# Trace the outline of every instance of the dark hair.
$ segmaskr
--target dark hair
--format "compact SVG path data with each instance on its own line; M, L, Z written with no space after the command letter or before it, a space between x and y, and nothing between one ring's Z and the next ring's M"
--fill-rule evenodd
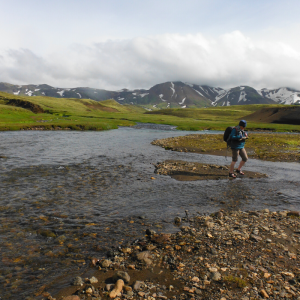
M247 125L247 124L246 120L242 120L239 122L239 126L246 127Z

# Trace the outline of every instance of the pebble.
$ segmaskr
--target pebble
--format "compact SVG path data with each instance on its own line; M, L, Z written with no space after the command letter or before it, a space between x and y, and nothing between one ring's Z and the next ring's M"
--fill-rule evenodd
M300 287L298 281L300 277L300 266L298 259L300 244L300 235L292 233L300 233L300 219L293 217L297 214L290 212L271 212L265 209L259 212L223 211L210 216L200 215L195 216L189 215L189 226L182 226L180 231L172 235L158 234L147 230L147 236L135 245L130 247L131 251L125 253L121 251L127 247L120 247L120 253L110 260L114 267L124 268L113 275L114 281L121 278L129 284L130 278L128 273L122 270L127 267L128 272L134 272L136 278L146 270L153 272L154 281L152 282L151 276L145 280L137 280L130 286L126 285L116 299L140 298L145 300L162 299L183 300L218 299L226 300L283 299L288 298L300 300ZM165 281L156 276L164 272L169 272L176 284L165 286ZM111 292L111 286L106 285L103 297ZM73 281L79 285L84 284L79 278ZM145 263L145 259L151 259L151 264ZM180 283L184 286L180 289Z
M129 283L130 281L130 277L128 273L123 271L118 271L113 275L112 280L115 282L120 279L124 281L125 283Z
M93 276L93 277L90 278L89 281L91 284L96 283L98 283L98 279L97 278Z
M106 259L101 262L101 267L104 268L109 268L111 266L112 262L111 260Z
M76 277L72 280L72 285L79 286L83 286L84 282L82 278L78 276Z

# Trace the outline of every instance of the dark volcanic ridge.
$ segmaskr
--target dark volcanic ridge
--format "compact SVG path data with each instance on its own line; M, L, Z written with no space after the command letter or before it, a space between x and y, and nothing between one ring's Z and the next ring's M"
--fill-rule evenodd
M300 107L297 107L294 106L290 107L268 108L264 108L249 115L245 117L248 121L257 122L277 123L282 124L300 125Z

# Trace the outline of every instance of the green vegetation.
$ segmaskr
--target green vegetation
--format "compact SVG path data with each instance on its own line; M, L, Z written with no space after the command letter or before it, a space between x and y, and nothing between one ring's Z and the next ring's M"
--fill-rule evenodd
M229 283L233 283L234 284L239 288L244 288L248 285L246 280L245 282L245 280L241 278L236 276L228 275L229 276L224 276L224 278L223 278L225 282Z
M280 134L276 133L251 133L249 138L246 142L246 149L249 157L264 160L275 161L300 162L300 142L299 135L296 135L284 133ZM195 134L191 135L175 137L152 141L152 144L157 145L169 150L184 152L192 152L206 154L226 155L226 144L223 140L223 135L219 134ZM228 151L227 155L231 155L231 151Z
M176 108L164 109L148 112L140 107L132 105L121 105L113 100L108 100L99 102L87 99L74 99L43 97L38 96L32 97L18 96L6 93L0 92L0 130L44 129L48 130L55 129L90 130L105 130L118 128L118 126L129 126L133 125L137 122L148 123L165 124L177 126L181 130L223 130L228 126L236 125L240 119L252 113L265 107L280 107L280 105L250 105L223 107L197 108L180 109ZM248 130L294 131L300 133L300 125L292 125L268 123L259 123L249 122Z

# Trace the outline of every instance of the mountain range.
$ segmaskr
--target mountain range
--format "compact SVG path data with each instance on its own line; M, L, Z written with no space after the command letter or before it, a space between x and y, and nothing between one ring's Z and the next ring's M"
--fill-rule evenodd
M70 88L59 88L44 84L36 85L32 84L26 85L15 85L7 83L0 83L0 91L22 96L45 96L59 98L79 98L90 99L98 101L113 99L122 104L130 104L142 106L148 110L168 108L174 108L222 106L256 104L300 104L300 91L286 87L275 89L265 89L257 90L248 86L241 86L228 89L223 89L219 87L212 87L205 85L197 85L178 81L176 82L167 82L155 85L149 89L136 89L132 90L124 89L117 91L111 91L86 87Z

